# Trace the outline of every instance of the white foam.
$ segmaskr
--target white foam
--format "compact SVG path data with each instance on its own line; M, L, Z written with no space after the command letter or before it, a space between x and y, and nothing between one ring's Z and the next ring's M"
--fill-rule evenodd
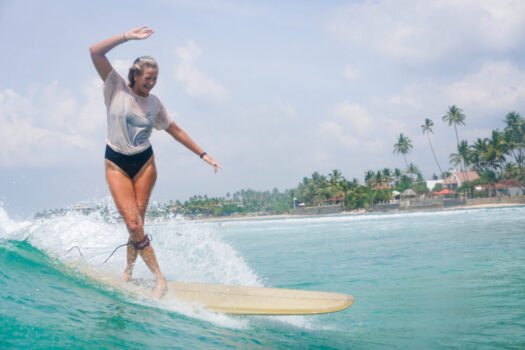
M158 300L152 297L151 292L154 282L149 280L136 280L132 283L127 283L123 281L120 274L111 273L106 271L102 272L98 269L83 262L76 262L68 265L79 271L83 274L111 288L123 293L126 299L134 303L150 307L159 308L176 312L184 315L190 317L215 324L222 327L237 329L244 329L248 327L249 323L247 319L239 317L232 317L227 315L210 312L200 305L187 303L174 299L162 299Z
M31 244L70 266L85 266L111 278L120 280L126 259L126 247L119 249L105 265L103 262L117 246L128 241L128 233L115 208L101 210L85 215L72 211L63 214L21 222L12 221L0 206L0 238L14 240L26 240ZM153 236L153 244L160 266L168 279L172 280L241 285L263 286L262 281L248 265L244 258L230 245L224 241L214 231L215 226L185 220L179 217L166 218L146 222L145 231ZM287 324L297 328L314 329L311 317L297 316L283 316L261 317L232 316L209 312L200 307L173 300L154 300L145 297L132 299L135 302L176 312L215 324L222 327L240 329L248 327L251 320L270 320ZM133 278L152 279L152 275L139 257L134 272ZM119 290L126 289L120 285Z
M4 209L0 204L0 239L8 239L23 240L25 237L20 236L20 232L23 228L28 226L31 222L23 221L15 221L10 218Z
M107 211L99 211L86 215L71 211L64 214L38 219L28 222L16 222L10 219L6 212L0 207L0 238L15 240L27 240L29 243L71 266L81 264L108 276L120 277L125 266L126 256L126 247L119 249L107 263L102 263L117 246L127 242L128 235L124 222L108 219ZM153 236L153 244L160 265L168 280L174 280L227 284L261 285L258 276L252 271L243 258L234 248L222 240L208 228L197 226L178 217L162 220L156 220L150 225L146 224L145 231ZM175 301L144 301L154 306L174 311L228 328L245 328L249 324L248 319L212 313L200 308ZM140 258L138 258L133 277L150 279L154 278ZM114 217L112 213L108 213L110 218Z
M162 223L149 227L149 231L154 237L154 243L161 266L170 266L166 271L167 279L213 283L251 285L261 286L259 279L255 273L251 270L242 256L228 244L220 239L209 227L194 224L180 218L166 220Z

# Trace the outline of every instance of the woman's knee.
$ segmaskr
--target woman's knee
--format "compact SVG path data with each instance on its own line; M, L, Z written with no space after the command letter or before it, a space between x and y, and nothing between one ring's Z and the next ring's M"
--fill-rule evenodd
M132 235L140 234L143 230L143 225L141 217L138 214L134 216L126 219L126 224L129 231Z

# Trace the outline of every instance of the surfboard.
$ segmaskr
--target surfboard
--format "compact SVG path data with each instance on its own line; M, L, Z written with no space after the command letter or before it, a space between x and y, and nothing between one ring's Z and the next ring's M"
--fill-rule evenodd
M199 283L193 282L168 281L168 289L166 293L159 301L161 303L175 301L197 305L215 313L247 315L310 315L336 312L349 308L354 302L353 296L340 293L277 288ZM127 283L117 277L83 265L76 268L84 274L104 284L128 294L141 298L152 298L151 291L155 281L149 280L134 279Z
M214 284L180 282L169 281L168 290L162 299L176 299L186 302L200 304L210 311L219 313L251 315L307 315L329 313L340 311L350 307L355 300L351 295L329 292L311 291L277 288L269 288L249 286L222 285Z

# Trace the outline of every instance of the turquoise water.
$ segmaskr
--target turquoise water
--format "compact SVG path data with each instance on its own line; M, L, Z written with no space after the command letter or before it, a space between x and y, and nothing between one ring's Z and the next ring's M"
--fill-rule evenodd
M176 219L148 223L147 230L152 233L160 262L169 279L334 291L352 294L357 300L350 309L335 314L301 317L237 317L217 315L176 303L162 303L134 299L86 277L78 272L77 266L86 266L117 276L122 270L125 258L124 251L118 251L106 265L100 265L116 245L126 241L126 231L121 223L104 221L97 213L87 216L72 214L48 219L19 222L13 220L0 208L0 346L4 349L143 349L393 349L525 349L525 207L502 208L416 213L327 217L278 220L195 223ZM151 277L142 263L136 269L136 277ZM74 244L81 248L83 258L76 249L68 251Z

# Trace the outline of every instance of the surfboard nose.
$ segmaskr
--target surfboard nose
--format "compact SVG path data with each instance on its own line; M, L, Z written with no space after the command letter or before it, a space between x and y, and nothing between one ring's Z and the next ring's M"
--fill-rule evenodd
M214 312L232 314L257 315L301 315L330 313L344 310L350 307L354 302L354 296L340 293L296 290L290 289L224 285L219 285L196 283L170 282L169 287L170 297L193 303L197 303Z

